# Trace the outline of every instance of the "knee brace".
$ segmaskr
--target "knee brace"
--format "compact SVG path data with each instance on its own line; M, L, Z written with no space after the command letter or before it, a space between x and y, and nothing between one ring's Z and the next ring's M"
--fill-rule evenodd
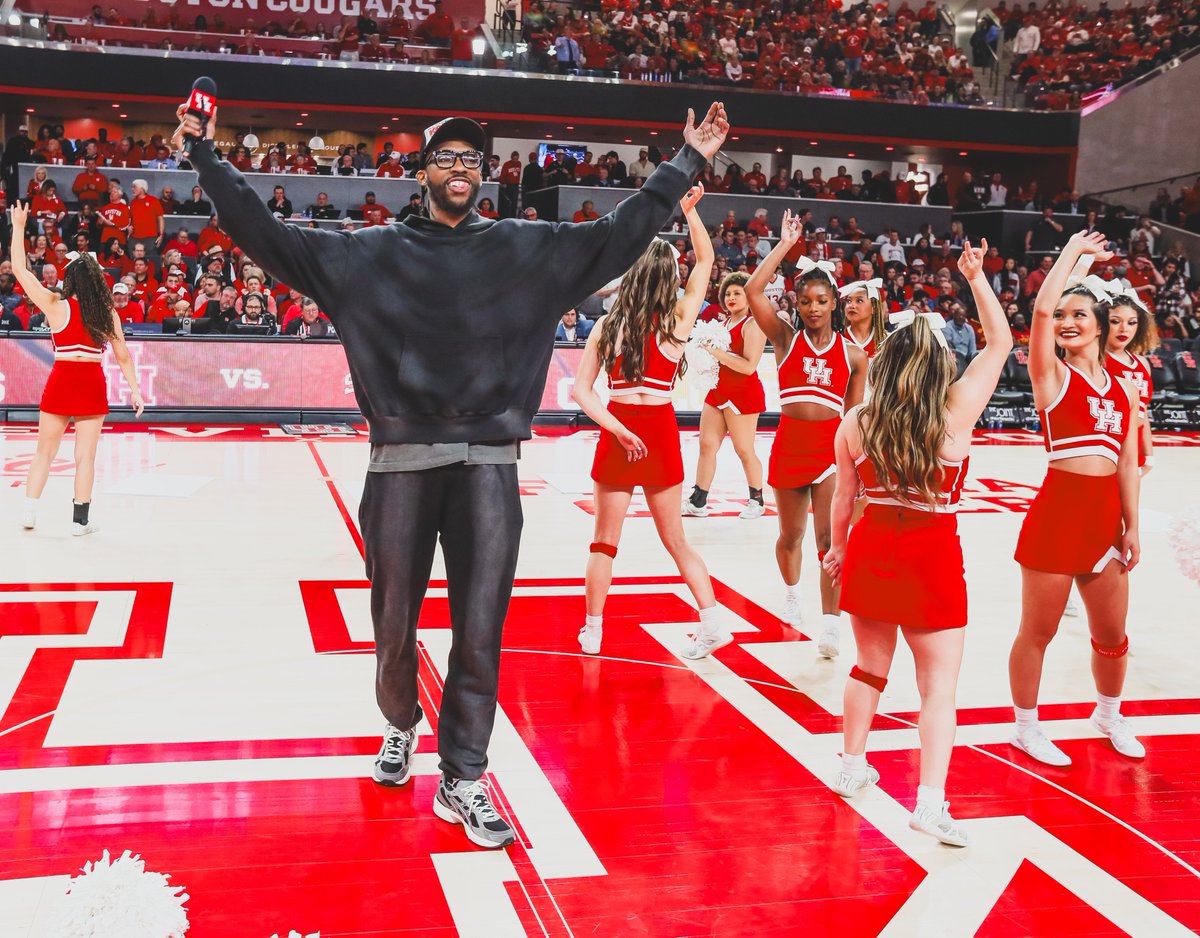
M1119 658L1123 657L1127 654L1129 647L1129 641L1127 635L1120 644L1110 647L1103 646L1099 644L1093 639L1091 639L1091 646L1096 653L1104 657L1113 658Z
M865 684L880 693L884 691L888 682L887 678L876 676L864 671L856 665L852 667L849 674L850 678Z
M592 542L589 547L589 553L600 553L606 555L611 558L616 558L618 551L616 546L600 542Z

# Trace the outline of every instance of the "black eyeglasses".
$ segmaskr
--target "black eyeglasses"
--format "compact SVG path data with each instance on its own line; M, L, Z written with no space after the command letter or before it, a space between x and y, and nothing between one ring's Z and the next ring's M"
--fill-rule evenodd
M449 170L453 168L456 161L461 160L463 167L467 169L478 169L482 164L485 155L477 150L465 150L461 151L446 149L438 149L429 154L426 160L426 164L435 163L440 169Z

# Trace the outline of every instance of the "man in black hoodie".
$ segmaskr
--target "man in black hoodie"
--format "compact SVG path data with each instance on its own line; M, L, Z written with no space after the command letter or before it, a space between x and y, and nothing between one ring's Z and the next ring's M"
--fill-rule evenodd
M421 712L417 694L417 623L439 536L446 565L453 639L438 725L441 778L433 808L438 817L462 825L472 842L490 848L513 843L513 830L496 811L482 781L495 714L502 626L513 587L522 522L516 467L520 441L531 437L531 424L543 392L557 322L563 313L629 269L676 210L678 201L723 143L729 128L723 105L715 102L698 126L690 109L681 150L611 214L581 224L482 218L475 212L487 139L478 123L452 117L425 129L417 180L428 195L428 217L412 214L401 223L346 232L280 225L239 172L214 154L215 113L190 159L231 237L272 275L316 300L342 338L361 411L370 425L370 461L360 511L377 655L376 697L388 724L372 777L382 785L402 785L408 780ZM181 105L175 145L182 146L184 132L200 136L199 124Z

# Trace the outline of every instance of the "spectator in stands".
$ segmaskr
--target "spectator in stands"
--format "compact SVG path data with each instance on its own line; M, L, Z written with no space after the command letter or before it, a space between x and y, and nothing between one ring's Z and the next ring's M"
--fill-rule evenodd
M236 319L239 315L236 305L238 298L237 290L231 285L226 285L220 291L217 300L208 300L202 308L198 307L197 311L199 315L213 322L213 331L225 333L229 324Z
M944 334L950 349L965 356L968 361L976 355L976 334L974 329L967 321L967 312L965 307L962 303L954 302L952 306L952 319L945 327Z
M506 218L515 216L517 212L521 181L521 165L519 157L519 152L514 150L510 154L510 158L501 167L499 178L499 209L501 216ZM585 165L588 159L585 155Z
M143 243L155 253L163 246L165 231L165 214L160 200L148 193L148 182L143 179L135 179L132 184L133 198L129 205L131 218L130 243Z
M200 231L197 241L200 252L206 256L210 256L214 253L214 249L223 254L229 254L233 248L232 240L220 227L217 214L211 214L207 225Z
M556 329L555 340L562 342L582 342L586 341L593 327L593 323L585 319L580 318L576 309L572 308L564 312Z
M291 202L287 197L285 188L281 185L276 185L273 190L272 197L265 202L266 206L273 214L280 215L284 218L290 218L293 214L293 206Z
M894 228L889 231L887 240L879 248L879 255L885 265L891 265L901 268L907 267L907 259L904 246L900 244L898 231Z
M1057 250L1063 233L1063 225L1054 220L1054 211L1051 207L1043 210L1042 217L1027 231L1025 239L1025 254Z
M442 0L434 0L434 12L418 24L416 31L416 35L431 45L448 47L454 30L453 18L444 12Z
M1003 209L1007 206L1008 194L1008 188L1002 184L1000 173L994 173L991 178L988 188L988 198L986 203L986 207L991 208L999 208Z
M201 272L197 284L197 291L194 306L198 316L204 316L203 311L209 302L219 299L222 286L219 276L213 273Z
M536 152L529 152L528 157L528 162L523 170L521 180L521 193L524 200L529 194L542 188L544 175Z
M240 299L241 309L241 315L232 320L231 324L236 323L252 326L266 326L269 330L267 334L272 335L279 333L276 317L266 309L268 299L262 293L252 292Z
M178 164L172 156L168 147L164 146L159 146L156 151L154 157L148 161L148 168L159 170L169 170L178 168Z
M204 217L212 216L212 206L204 197L203 191L199 185L192 187L190 200L180 204L176 210L176 214Z
M638 154L638 159L630 163L627 170L629 178L636 178L647 179L653 172L655 168L655 164L648 159L648 148L640 148Z
M60 228L67 214L66 205L58 195L56 183L51 179L47 179L42 185L39 193L33 197L30 214L37 219L38 227L48 235Z
M963 173L961 184L959 188L955 204L955 209L960 212L973 211L978 211L982 209L982 203L977 197L973 175L969 170Z
M1080 193L1075 190L1071 190L1065 198L1054 203L1053 209L1055 213L1076 215L1083 214L1087 211L1087 207L1081 200Z
M145 321L145 310L143 306L132 298L129 286L123 282L119 281L112 286L113 307L122 323L141 323Z
M386 222L394 217L392 212L384 205L378 202L374 191L367 191L364 196L364 203L358 208L365 220L372 212L378 212L382 221ZM417 196L418 202L419 205L419 196Z
M493 202L490 198L484 197L478 202L477 211L480 217L494 220L499 217Z
M537 209L531 206L527 206L522 211L522 219L529 221L537 221L538 219Z
M397 217L397 221L402 222L410 215L420 215L422 210L421 195L417 193L414 193L410 196L408 204L402 207Z
M0 312L5 316L0 328L20 330L24 328L24 324L14 313L15 309L22 303L22 294L15 291L16 281L15 276L10 270L0 272Z
M324 192L319 192L315 204L309 206L307 212L309 217L320 220L335 220L342 216L337 208L330 203L328 194Z
M159 199L163 209L164 214L169 215L176 214L180 204L175 197L173 187L168 185L163 187Z
M84 164L84 170L78 174L72 186L72 190L80 204L89 203L95 206L99 206L106 195L107 187L107 177L98 171L96 159L92 158L87 158Z
M176 234L165 246L166 251L176 250L187 260L195 261L199 260L199 248L197 242L191 239L189 230L185 227L178 229Z
M401 178L405 175L405 171L400 159L401 155L398 151L392 150L385 162L380 165L376 172L376 177L387 178Z
M1178 225L1180 221L1180 212L1178 206L1173 202L1167 189L1161 187L1149 207L1149 216L1154 221L1171 225Z
M1047 255L1042 257L1037 268L1030 272L1025 279L1025 294L1027 298L1036 296L1053 265L1053 258Z
M582 202L580 209L575 212L572 221L576 223L598 219L601 216L595 211L594 202L590 200L586 200Z
M284 334L306 338L334 337L336 333L330 321L320 313L318 305L315 300L304 296L300 302L300 314L289 323L284 330Z

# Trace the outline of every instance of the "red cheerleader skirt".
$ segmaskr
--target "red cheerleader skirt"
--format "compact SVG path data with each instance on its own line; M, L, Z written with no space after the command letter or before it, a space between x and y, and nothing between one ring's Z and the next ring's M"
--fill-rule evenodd
M1051 467L1024 520L1014 557L1021 566L1044 572L1077 575L1099 573L1111 558L1123 560L1117 549L1124 530L1118 475L1088 476Z
M762 413L766 408L765 390L757 374L749 375L735 374L722 367L717 385L707 394L704 403L719 409L729 409L736 415Z
M961 628L967 624L967 600L962 551L958 535L956 515L880 505L868 505L864 515L851 529L844 559L840 608L852 615L905 626L934 629Z
M107 398L107 382L100 362L85 361L55 360L48 378L40 403L40 410L46 413L64 416L85 416L105 415L109 412Z
M610 400L607 410L630 431L639 437L647 447L648 455L632 463L615 435L605 430L601 431L591 473L594 482L615 487L664 487L682 484L684 475L679 432L673 405L644 405L626 404Z
M801 420L784 416L780 417L768 464L768 483L775 488L799 488L820 482L834 474L836 467L834 439L841 422L841 417L818 421Z

